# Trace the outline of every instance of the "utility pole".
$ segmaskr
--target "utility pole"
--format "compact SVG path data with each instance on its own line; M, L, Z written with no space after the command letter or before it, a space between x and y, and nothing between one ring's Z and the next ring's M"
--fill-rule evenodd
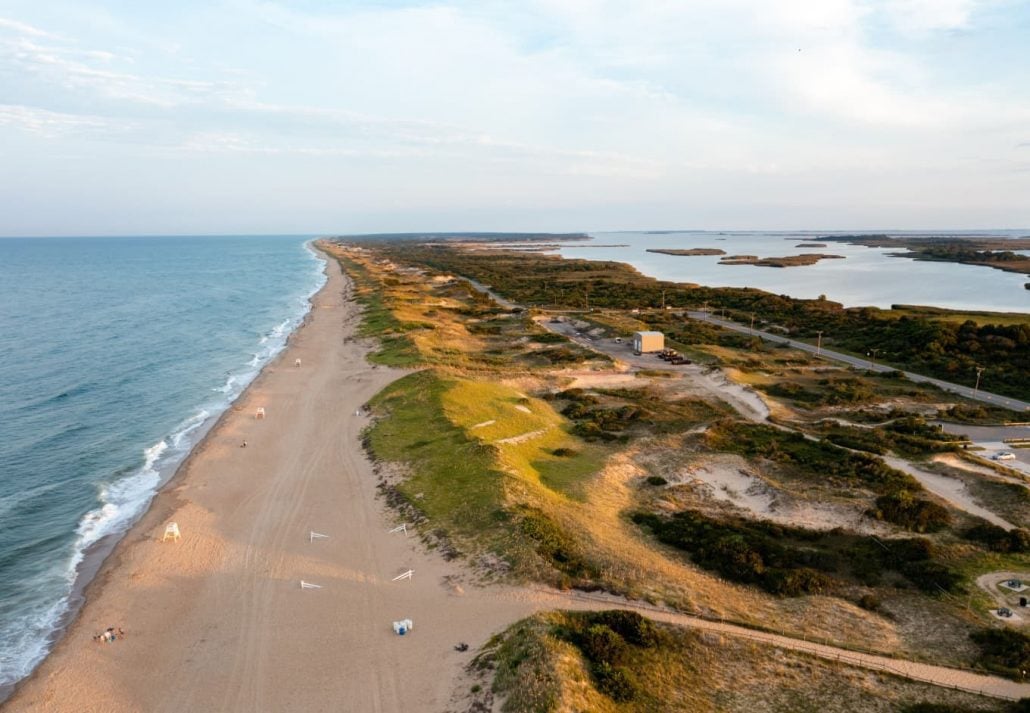
M662 291L662 298L661 303L662 309L664 312L665 308L666 302L665 303L666 297L666 291L664 288Z
M980 383L982 373L985 369L985 367L976 367L976 381L973 393L974 397L977 395Z
M881 349L875 348L870 350L867 354L870 358L870 367L873 367L875 363L875 359L877 354Z
M750 335L753 336L754 334L754 328L755 314L751 312L750 325Z
M816 354L818 357L821 353L821 342L823 331L819 330L821 331L817 331L817 337Z
M708 316L708 303L706 300L703 305L703 320L707 322Z
M589 313L589 286L585 284L584 289L585 304L585 308Z

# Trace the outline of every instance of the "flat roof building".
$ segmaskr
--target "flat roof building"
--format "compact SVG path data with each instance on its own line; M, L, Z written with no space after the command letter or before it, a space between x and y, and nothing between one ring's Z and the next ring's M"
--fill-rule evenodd
M635 333L633 343L634 351L640 353L649 353L662 351L664 348L664 337L663 333L656 331L641 331Z

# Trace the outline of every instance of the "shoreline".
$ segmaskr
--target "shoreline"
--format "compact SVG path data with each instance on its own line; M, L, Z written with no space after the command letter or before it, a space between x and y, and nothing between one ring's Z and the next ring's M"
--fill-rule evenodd
M267 361L239 393L229 401L221 412L209 416L196 427L196 440L178 462L159 467L159 483L146 506L124 530L103 536L81 552L81 558L75 569L75 580L67 597L66 610L62 613L50 635L49 650L28 675L12 683L0 685L0 709L36 677L41 667L56 653L79 622L82 610L90 600L100 595L105 581L116 567L120 548L148 515L162 497L190 467L191 461L201 453L208 439L264 376L267 370L277 364L289 350L294 335L304 328L311 318L315 297L328 286L328 262L333 259L315 246L316 240L307 242L307 249L323 264L319 272L326 277L318 288L307 297L308 307L291 332L285 336L282 348Z
M192 452L110 554L86 589L85 604L46 658L1 707L3 711L171 711L338 710L387 711L445 709L454 693L454 683L473 654L454 649L459 642L469 642L472 653L499 629L541 608L547 597L503 587L475 588L465 567L423 547L418 536L391 533L396 516L378 495L379 475L359 443L368 420L359 408L388 384L409 372L367 364L368 342L355 337L362 309L352 298L353 285L331 254L324 253L328 279L313 299L309 317ZM109 644L93 642L91 635L110 626L123 627L126 635ZM392 631L390 622L410 618L416 623L411 635L401 638ZM177 521L183 540L161 543L166 522ZM257 406L268 407L265 420L253 416ZM410 580L394 579L409 568L416 573ZM302 589L300 580L317 584L320 589ZM311 530L330 535L311 542ZM291 366L294 358L303 358L302 369Z

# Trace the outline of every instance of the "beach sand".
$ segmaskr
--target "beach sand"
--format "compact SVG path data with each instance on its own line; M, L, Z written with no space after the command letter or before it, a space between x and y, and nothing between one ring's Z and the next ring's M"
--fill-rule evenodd
M359 444L366 417L355 413L372 396L403 373L366 364L367 346L353 339L360 309L349 298L350 282L330 258L327 285L314 297L311 313L279 358L268 366L204 440L119 545L87 590L84 608L54 651L2 707L4 711L439 711L447 708L458 675L475 650L495 631L545 605L546 598L502 588L455 587L445 577L462 575L461 568L421 549L415 536L387 532L395 524L376 496L376 477ZM112 643L93 642L92 636L110 626L124 628L126 636ZM409 617L415 624L409 636L395 636L391 622ZM167 522L178 522L182 541L160 541ZM415 570L412 580L390 581L408 568ZM330 537L309 542L312 529ZM462 641L470 643L469 653L453 650ZM265 419L254 418L258 406L267 409ZM301 589L302 579L322 589Z

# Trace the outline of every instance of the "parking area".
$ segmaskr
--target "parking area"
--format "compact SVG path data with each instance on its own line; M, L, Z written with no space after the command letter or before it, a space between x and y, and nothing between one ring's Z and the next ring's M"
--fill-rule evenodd
M1030 425L1006 426L975 426L959 424L943 423L943 427L946 432L954 434L965 434L975 445L984 449L979 455L989 459L994 460L1000 464L1022 472L1030 477L1030 448L1018 448L1004 441L1015 439L1030 439ZM1014 458L1010 459L997 460L997 456L1003 453L1011 453Z
M627 339L617 342L612 338L591 334L585 329L578 328L574 318L566 318L556 322L554 318L542 317L536 321L546 329L561 335L586 348L600 352L632 366L644 369L658 369L674 371L683 371L693 365L673 365L660 358L655 353L634 354L631 340Z

